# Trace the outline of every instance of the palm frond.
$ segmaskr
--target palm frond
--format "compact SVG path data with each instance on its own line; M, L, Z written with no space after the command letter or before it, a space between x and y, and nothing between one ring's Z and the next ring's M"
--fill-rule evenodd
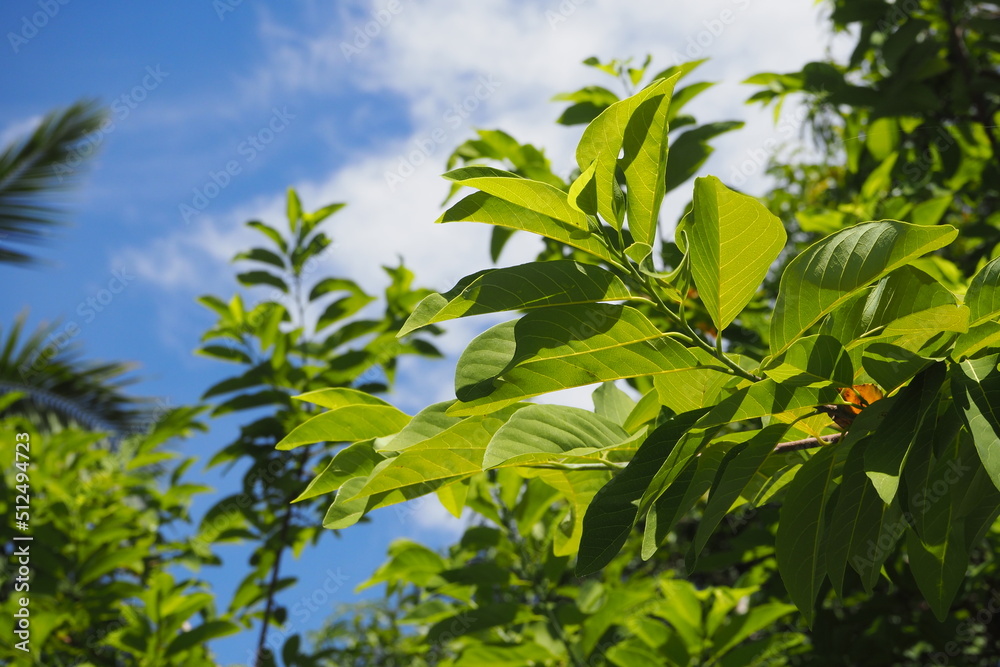
M81 140L98 129L107 112L92 101L81 101L67 108L49 113L33 132L3 148L0 154L0 262L19 264L31 264L36 260L32 255L15 247L20 244L35 243L49 236L52 227L59 224L61 211L52 195L72 185L80 172L79 168L95 151L81 151Z
M120 363L98 363L81 360L75 343L59 339L57 325L43 324L28 335L24 336L25 313L16 318L5 339L0 341L0 395L18 391L23 396L5 409L0 410L0 417L15 414L29 418L38 429L48 431L74 424L93 430L121 435L147 429L153 419L154 407L151 402L129 396L123 389L137 380L129 375L130 365Z

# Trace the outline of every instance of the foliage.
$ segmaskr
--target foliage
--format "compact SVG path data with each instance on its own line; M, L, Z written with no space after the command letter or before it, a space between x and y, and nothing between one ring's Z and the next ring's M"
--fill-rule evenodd
M107 114L92 102L79 102L65 109L54 111L45 116L30 135L16 140L0 150L0 262L25 265L33 262L35 258L17 246L45 239L58 219L58 209L52 205L52 195L72 184L85 157L93 153L93 146L85 152L79 149L79 143L89 134L97 130Z
M848 63L809 62L800 72L758 74L747 81L760 87L749 101L775 107L776 114L789 98L804 99L806 115L801 127L810 131L827 159L819 163L781 160L772 167L779 183L769 197L773 209L781 212L789 225L811 235L827 234L862 220L884 218L905 219L923 225L950 224L962 232L950 249L922 266L956 288L960 286L959 273L970 277L997 244L998 152L997 110L1000 103L1000 81L995 8L991 3L967 1L889 3L881 1L836 0L831 18L835 30L854 30L858 40Z
M358 319L376 299L351 280L317 274L331 241L320 226L344 204L331 204L311 213L303 210L296 191L288 189L286 226L282 231L257 220L246 224L266 237L267 245L237 254L234 260L253 267L236 275L243 287L271 287L269 297L249 306L238 293L227 302L212 295L198 299L218 316L216 324L204 334L199 354L241 366L240 372L206 390L203 399L216 401L212 416L252 410L253 420L241 427L237 438L214 455L209 466L246 464L241 492L220 500L204 515L199 532L205 543L251 542L250 571L234 593L229 609L247 627L260 620L261 628L255 663L272 665L278 648L287 656L295 656L300 637L291 633L280 648L267 638L270 625L284 626L288 610L275 600L278 592L296 583L295 577L281 577L282 555L290 548L296 555L319 539L317 504L305 497L296 499L307 476L316 465L322 469L330 463L329 446L305 447L292 453L274 449L284 434L302 427L315 412L308 406L292 400L293 395L331 386L344 388L329 392L381 403L361 391L384 392L393 379L398 356L409 354L437 357L439 352L423 337L398 342L395 334L419 300L429 292L412 288L413 275L403 266L385 268L390 281L384 296L384 313L376 319ZM285 664L315 665L313 658L302 656L285 660Z
M30 542L14 541L13 526L4 522L3 559L6 565L0 577L0 608L5 617L14 619L23 595L30 599L30 653L22 652L6 641L0 647L0 659L22 662L27 655L38 665L215 665L205 641L237 631L239 627L215 610L214 597L203 581L176 578L177 565L196 567L216 559L193 539L172 537L187 521L191 498L207 488L188 482L184 476L193 459L180 460L164 446L169 442L203 426L195 421L198 409L181 408L168 411L142 433L125 438L114 453L99 445L103 434L73 427L40 433L29 420L10 416L0 422L0 435L6 443L30 443L18 465L7 466L0 481L0 509L13 520L16 505L30 504ZM18 574L19 550L27 545L33 577L27 578ZM8 393L5 404L17 397Z
M318 649L330 654L323 665L441 665L558 664L581 665L611 664L623 667L657 664L780 665L786 654L802 644L805 636L781 628L795 607L766 599L758 584L765 572L761 566L747 571L734 588L719 586L700 589L654 563L639 562L640 540L631 540L623 557L618 559L605 577L578 582L569 555L557 555L563 511L551 504L563 490L564 478L549 470L527 480L514 470L501 470L473 481L466 500L479 519L444 556L416 543L403 539L390 546L389 558L360 589L385 584L388 604L353 609L354 616L335 620L316 637Z
M576 574L586 575L610 566L637 529L642 536L641 557L653 558L661 546L677 547L670 530L694 508L702 513L696 534L687 547L686 567L693 568L725 515L779 502L781 509L772 548L782 582L807 623L814 624L817 598L859 582L870 595L899 540L909 557L904 576L912 577L936 618L944 621L974 552L1000 512L1000 475L993 452L1000 423L993 413L1000 347L981 330L997 326L996 277L1000 261L982 262L971 280L941 281L925 260L953 250L959 232L954 226L883 220L847 224L820 237L783 266L776 295L759 290L785 245L784 225L759 202L709 177L696 180L692 205L669 241L654 252L656 215L670 170L666 121L679 70L658 79L630 98L611 103L588 124L576 153L579 175L568 185L477 166L449 172L447 178L478 190L449 207L438 222L472 221L539 234L565 250L526 265L488 270L468 277L447 293L428 296L415 310L404 331L447 319L489 312L525 311L520 318L492 327L469 343L456 369L456 400L430 406L401 427L395 421L347 432L322 412L278 445L293 449L319 438L351 442L310 485L318 492L337 492L324 524L343 529L374 509L433 493L457 516L482 479L497 472L546 481L560 497L552 527L552 557L576 557ZM627 379L642 392L637 403L608 384L598 391L596 412L524 401L551 391ZM369 400L339 393L335 410L364 409ZM757 339L736 352L725 338L734 325L741 340ZM329 408L328 395L320 390L300 398Z
M448 159L449 173L444 176L453 182L448 200L457 193L462 185L474 186L487 193L498 194L492 188L505 187L523 189L550 194L548 201L561 211L553 218L562 222L565 216L571 216L569 235L553 229L541 237L545 247L538 256L538 261L567 258L586 263L594 262L586 248L579 248L577 242L586 243L582 235L572 235L573 222L586 228L586 215L571 206L551 198L553 188L567 192L571 183L554 173L544 151L530 144L522 144L502 130L477 130L478 137L459 146ZM692 177L714 151L709 142L716 137L744 126L740 121L723 121L699 125L693 116L682 113L684 106L698 95L713 86L712 82L697 82L679 88L673 96L673 102L656 121L663 132L671 131L672 150L665 157L669 165L660 194L666 194ZM573 92L556 95L553 100L572 102L557 121L563 125L572 126L590 123L604 110L621 99L615 92L602 86L588 86ZM630 61L602 63L594 57L583 63L613 77L630 93L647 75L650 59L637 67L630 67ZM508 218L507 223L499 222L492 228L491 258L496 263L509 237L528 220L513 226ZM651 76L652 81L664 80L676 75L678 81L684 79L705 61L699 60L668 68ZM485 163L494 163L504 171L524 178L516 181L497 181L506 174L477 166ZM545 209L539 210L540 203L529 195L523 206L534 213L548 214ZM656 211L648 210L646 228L651 230ZM577 180L585 165L581 165L571 173L570 181ZM600 252L600 247L587 243L591 251ZM630 229L621 231L629 238ZM533 185L530 181L540 181L541 185Z
M24 336L25 313L16 318L7 335L0 353L0 395L17 393L20 398L9 403L0 414L21 416L43 431L56 430L63 426L76 425L92 431L110 432L114 441L133 431L143 431L155 411L149 403L128 395L126 389L136 378L127 376L129 365L120 363L96 363L82 359L77 349L66 341L67 331L54 325L42 324L28 336Z

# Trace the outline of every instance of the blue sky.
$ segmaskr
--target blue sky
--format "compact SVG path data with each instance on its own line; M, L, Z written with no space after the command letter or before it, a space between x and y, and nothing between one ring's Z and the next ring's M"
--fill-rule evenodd
M70 225L37 251L49 264L34 271L0 267L6 289L0 291L0 325L28 307L31 323L57 320L78 325L77 341L91 358L139 363L137 392L186 405L233 369L191 353L212 317L193 301L200 294L232 295L235 271L227 260L253 238L242 227L251 217L281 223L285 187L297 186L308 210L339 200L350 204L328 227L336 242L321 270L353 277L371 292L385 285L379 267L403 256L422 284L442 289L489 262L486 226L432 225L448 186L439 176L448 153L477 127L502 129L546 149L559 172L568 172L579 130L554 125L562 107L547 101L553 94L604 81L579 63L591 54L606 58L654 55L654 68L697 57L713 58L697 72L703 80L723 81L690 107L702 121L745 119L748 128L717 141L717 153L702 170L725 179L783 138L767 113L741 104L750 92L738 82L759 71L793 71L832 46L813 3L770 0L716 0L700 3L614 0L352 1L336 3L185 0L169 3L8 0L0 9L0 82L0 139L4 142L30 129L45 112L83 98L95 98L112 107L113 131L94 139L98 152L68 203ZM348 577L321 609L298 619L298 627L315 628L335 602L356 599L352 589L372 572L391 540L404 535L442 546L460 529L434 501L403 517L389 509L321 545L288 568L302 580L282 598L291 608L325 586L328 569ZM454 356L486 322L454 325L442 343L451 358L433 365L404 364L393 400L409 412L450 396ZM239 419L212 421L211 431L184 444L182 450L203 460L234 437ZM203 572L225 598L243 575L244 551L227 548L225 571ZM253 640L249 633L214 644L223 662L241 665ZM213 470L204 479L218 490L198 511L239 485L239 470L224 476ZM533 240L516 237L501 263L525 262L535 249ZM390 177L420 145L429 156L400 182ZM664 219L671 224L690 191L682 186L665 207ZM454 108L478 92L481 96L467 114ZM561 400L585 405L587 394L577 391ZM125 284L109 301L102 289ZM744 187L761 189L764 181L753 177ZM229 165L235 176L218 177Z

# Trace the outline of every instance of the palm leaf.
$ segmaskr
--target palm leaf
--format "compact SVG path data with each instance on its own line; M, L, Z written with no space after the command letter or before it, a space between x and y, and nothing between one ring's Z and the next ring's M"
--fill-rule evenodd
M0 262L25 265L36 261L31 255L17 248L18 244L35 243L49 236L52 227L59 224L60 210L52 195L72 185L79 172L80 161L93 154L92 150L85 153L80 148L81 139L96 130L106 117L106 112L93 102L83 101L62 110L50 112L32 133L0 149L0 256Z
M59 345L58 326L44 323L28 335L24 335L25 314L21 313L5 337L0 338L0 395L16 392L23 396L0 413L0 417L18 415L29 419L39 430L50 431L73 424L93 430L123 435L146 430L153 423L154 407L147 401L128 396L123 389L137 380L134 376L126 376L131 369L128 364L88 362L80 359L77 346L70 343Z

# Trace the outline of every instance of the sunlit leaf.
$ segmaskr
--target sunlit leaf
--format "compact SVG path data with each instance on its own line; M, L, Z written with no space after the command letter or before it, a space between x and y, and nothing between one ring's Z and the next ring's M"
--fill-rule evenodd
M589 230L589 222L586 215L571 206L567 200L567 194L549 184L524 178L510 172L486 166L468 166L445 173L444 177L459 185L472 187L523 208L569 224L582 230Z
M697 359L678 341L663 333L636 309L617 305L595 304L553 307L532 311L519 320L494 327L474 339L460 358L456 372L456 393L460 401L448 413L458 416L484 413L522 399L562 389L625 378L673 372L696 365Z
M770 328L770 347L772 355L780 354L828 313L834 310L857 292L890 272L927 253L950 243L957 235L957 230L949 226L924 227L896 221L863 223L834 234L812 245L788 264L782 276Z
M578 146L576 157L580 169L584 170L596 163L595 176L598 211L606 223L616 225L619 215L613 207L616 170L620 167L624 173L627 186L626 198L630 232L636 241L652 245L655 240L660 205L664 193L667 150L668 113L671 93L679 76L658 80L638 94L611 105L588 125Z
M686 228L693 276L699 295L718 330L725 329L739 314L758 290L770 267L784 247L786 235L781 221L754 198L730 190L714 177L696 178L692 218Z

